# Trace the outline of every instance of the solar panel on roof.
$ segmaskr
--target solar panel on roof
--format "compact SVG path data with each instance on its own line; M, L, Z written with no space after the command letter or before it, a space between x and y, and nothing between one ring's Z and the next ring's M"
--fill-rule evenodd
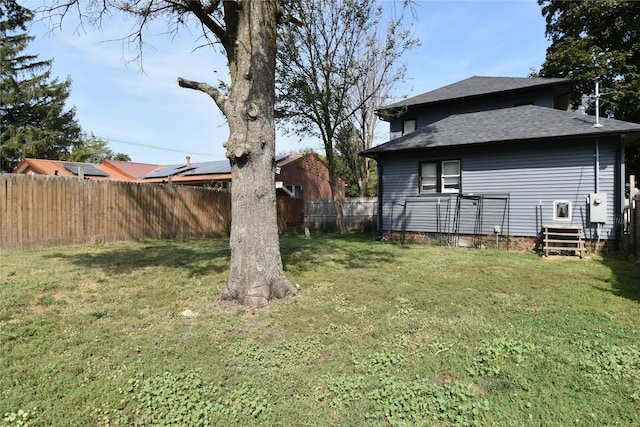
M193 166L188 167L187 165L173 165L156 171L151 173L144 176L144 178L159 178L171 176L191 170Z
M197 163L193 163L188 166L184 164L180 165L174 165L166 167L148 174L143 177L144 179L157 178L163 178L176 175L183 176L191 176L217 174L226 174L231 173L231 167L228 160L222 160L218 161L205 162ZM276 163L286 158L290 155L281 155L275 157Z
M102 170L90 164L65 163L62 165L70 172L76 175L80 175L80 168L84 169L84 176L94 176L109 177L110 175Z
M222 161L201 162L203 163L192 164L193 167L194 168L186 172L180 174L186 176L216 174L231 173L231 168L230 164L228 160L220 160Z

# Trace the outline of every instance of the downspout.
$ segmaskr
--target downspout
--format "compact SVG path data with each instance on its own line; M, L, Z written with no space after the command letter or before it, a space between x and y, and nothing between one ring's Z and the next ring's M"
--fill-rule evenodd
M620 135L620 140L617 147L616 154L616 162L614 182L615 193L614 196L614 204L615 208L614 215L614 224L616 232L616 242L621 250L622 249L624 233L624 197L626 176L625 153L625 135Z
M600 167L599 154L599 137L596 137L595 152L595 194L599 193L599 171ZM599 81L597 78L595 81L595 123L592 127L599 128L603 126L599 121L599 100L600 96L599 89ZM595 248L596 252L597 252L599 245L601 236L602 224L598 223L596 228L597 240Z
M600 92L599 91L599 81L600 80L596 79L595 84L595 124L592 126L595 128L599 128L603 126L599 121L600 108L599 107ZM599 152L599 137L596 137L595 154L595 194L599 193L599 171L600 167ZM597 253L600 242L602 227L602 223L597 223L596 233L597 235L597 239L595 249Z
M378 174L377 188L378 202L377 211L378 219L377 217L378 235L379 238L383 237L383 175L383 166L376 156L375 161L376 159L377 164L377 176Z
M595 169L594 173L595 179L595 193L598 194L600 189L599 184L600 155L599 144L599 137L596 137L595 146ZM597 252L599 248L602 231L602 224L597 222L596 229L596 237L595 252ZM598 127L603 125L599 125L597 117L598 112L596 108L596 123L593 127ZM597 83L596 85L596 92L597 90ZM598 98L596 96L596 103ZM588 201L591 203L591 200Z
M596 137L595 150L595 193L599 193L599 175L600 163L599 154L600 156L599 149L599 137Z

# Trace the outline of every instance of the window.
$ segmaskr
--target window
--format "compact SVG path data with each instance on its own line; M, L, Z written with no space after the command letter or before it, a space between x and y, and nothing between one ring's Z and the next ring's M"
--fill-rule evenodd
M421 192L436 192L438 189L437 183L438 181L437 167L437 163L423 163L421 167Z
M461 172L459 160L446 160L448 161L422 163L420 173L420 193L434 193L438 192L447 193L456 193L460 192L461 184Z
M295 198L302 198L302 186L300 185L285 185L285 188L291 192Z
M416 130L416 120L414 119L410 119L408 120L404 120L403 122L403 126L402 135L406 135Z
M442 161L442 187L441 191L449 193L456 193L460 191L460 163L457 159L453 161Z
M571 201L554 201L553 206L554 206L553 219L555 221L571 221L571 215L572 211L571 206Z

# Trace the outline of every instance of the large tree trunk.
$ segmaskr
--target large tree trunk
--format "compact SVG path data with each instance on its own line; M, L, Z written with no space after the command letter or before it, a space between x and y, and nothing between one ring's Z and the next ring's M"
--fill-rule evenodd
M336 214L336 220L338 228L340 234L346 234L348 231L345 220L344 215L344 201L338 189L337 183L337 179L338 178L334 177L330 179L330 185L332 192L332 197L334 205L334 209Z
M359 191L359 197L366 197L366 195L369 179L370 174L369 167L369 158L364 158L362 161L362 166L359 161L357 168L361 172L361 176L357 180L358 187Z
M262 308L272 300L293 294L293 288L284 275L280 252L277 222L275 184L275 136L274 105L276 38L276 29L278 14L278 1L253 0L244 2L238 9L238 33L232 52L227 52L230 61L231 81L231 91L225 114L229 124L230 138L225 144L232 171L232 218L230 239L231 259L230 275L220 294L223 299L236 301L244 305Z
M335 156L333 149L333 144L329 143L325 141L325 152L327 159L329 177L329 181L335 213L336 213L336 222L340 233L345 234L348 232L344 217L344 211L343 206L344 206L342 193L338 187L339 179L336 169ZM332 137L329 132L327 132L329 136L325 139L330 141Z
M231 265L229 278L221 292L222 299L236 301L241 304L256 307L262 307L274 299L283 298L293 293L293 288L284 275L280 252L277 228L273 154L269 154L270 149L263 152L256 152L247 156L246 160L236 160L232 165L232 217L230 241L231 255Z

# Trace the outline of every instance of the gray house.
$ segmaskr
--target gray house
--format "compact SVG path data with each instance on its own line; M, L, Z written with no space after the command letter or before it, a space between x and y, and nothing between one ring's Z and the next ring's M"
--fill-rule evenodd
M361 153L376 160L378 165L378 229L384 232L453 233L457 235L480 235L537 237L543 229L550 227L575 228L588 239L614 240L619 237L624 206L625 171L624 164L624 146L640 138L640 125L611 119L600 119L567 110L572 88L571 81L564 79L531 78L472 77L467 79L382 108L377 115L390 123L391 140Z

